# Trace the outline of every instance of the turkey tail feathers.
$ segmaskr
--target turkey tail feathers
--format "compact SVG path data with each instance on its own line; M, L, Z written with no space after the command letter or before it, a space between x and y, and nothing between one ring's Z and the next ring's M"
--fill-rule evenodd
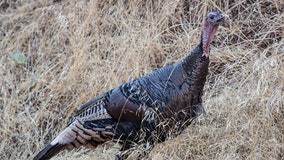
M85 132L84 129L83 125L77 120L76 120L72 123L62 132L49 144L41 151L35 156L33 160L44 160L49 159L54 156L62 150L66 148L69 150L79 147L86 144L88 140L92 139L91 135Z
M34 160L47 160L49 159L58 153L63 149L64 149L65 145L63 145L58 143L54 145L50 144L49 144L41 151L32 159Z

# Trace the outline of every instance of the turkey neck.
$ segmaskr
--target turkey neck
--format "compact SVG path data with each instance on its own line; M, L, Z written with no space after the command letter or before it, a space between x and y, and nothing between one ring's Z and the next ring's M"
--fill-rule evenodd
M203 26L201 37L201 41L199 45L192 51L192 53L185 58L182 63L184 69L188 76L187 78L191 81L190 83L192 87L191 90L194 92L199 94L199 92L202 93L203 87L206 80L206 76L208 72L209 59L210 49L210 44L213 39L215 34L216 34L218 27L218 25L213 25L211 24L207 21L206 20Z
M205 21L202 31L201 42L202 40L202 56L204 56L209 57L210 51L210 44L214 37L217 31L218 27L218 25L211 25L209 22Z
M191 85L191 90L194 92L201 92L202 94L203 87L206 80L206 78L208 71L209 61L209 57L201 55L203 54L203 44L202 42L182 61L182 65L185 72L187 76L188 81Z

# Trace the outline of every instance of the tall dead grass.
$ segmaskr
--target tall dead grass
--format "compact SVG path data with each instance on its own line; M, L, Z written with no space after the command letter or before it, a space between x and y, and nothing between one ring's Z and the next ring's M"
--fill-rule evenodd
M223 12L229 14L228 28L221 28L212 45L210 71L205 88L204 105L207 113L199 118L194 124L190 126L179 136L156 146L148 158L151 159L284 159L284 60L283 19L284 3L279 0L260 0L221 2L213 0L201 2L197 1L125 1L121 0L113 1L49 1L18 0L0 2L0 64L1 85L0 96L0 153L0 159L29 159L57 135L64 128L71 113L78 107L95 96L120 84L150 72L155 69L177 61L188 54L200 42L200 31L204 15L209 11L218 9ZM64 152L57 156L58 159L111 159L118 147L114 147L108 150L101 146L95 151L80 149L70 152ZM27 62L21 65L11 57L16 53L20 53L27 57ZM129 159L134 159L138 153L134 152Z

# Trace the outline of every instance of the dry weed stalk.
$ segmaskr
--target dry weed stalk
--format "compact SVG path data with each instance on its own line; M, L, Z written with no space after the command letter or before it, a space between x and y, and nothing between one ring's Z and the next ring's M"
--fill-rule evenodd
M157 68L176 61L188 53L198 43L200 30L196 28L201 25L203 15L209 10L218 9L230 15L230 29L223 28L213 43L211 65L209 76L204 97L207 114L203 116L180 136L155 147L149 157L155 159L283 159L284 145L284 61L283 18L284 2L275 0L269 0L261 1L257 0L229 2L209 1L202 3L198 1L124 1L36 1L21 0L23 1L3 1L0 5L0 73L1 77L0 102L0 136L2 140L0 144L0 159L25 159L29 158L55 136L64 126L71 112L89 99L102 92L129 80L149 72ZM108 159L113 158L112 151L118 148L114 148L105 151L103 147L95 152L82 149L78 152L69 153L64 155L67 159L88 158ZM10 57L17 52L23 53L29 61L24 65L19 64ZM57 157L61 159L62 154Z

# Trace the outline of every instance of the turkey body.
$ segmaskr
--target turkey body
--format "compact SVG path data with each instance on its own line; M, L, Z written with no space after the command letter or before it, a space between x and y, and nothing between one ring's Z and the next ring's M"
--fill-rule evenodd
M124 84L101 95L87 103L87 105L81 107L71 121L78 119L92 108L92 104L96 104L99 99L107 111L111 115L110 122L114 124L115 139L126 140L126 139L133 140L137 137L137 133L143 127L148 128L151 126L156 126L160 123L164 122L169 123L163 130L166 130L171 128L178 123L181 125L192 120L195 117L203 111L202 104L202 99L203 88L208 70L209 58L201 56L202 52L201 43L190 55L181 61L157 70L149 74ZM96 126L97 121L87 120L85 123L85 127L90 129ZM155 119L149 125L149 117L154 115ZM150 132L156 131L154 128ZM161 137L155 137L159 140ZM174 121L173 124L168 122ZM127 136L134 136L131 138ZM150 137L144 137L147 139Z
M144 143L148 142L152 143L164 141L170 132L168 131L178 132L190 124L193 118L203 111L202 104L202 98L203 88L208 70L209 58L202 56L202 42L194 50L194 51L181 61L164 67L144 76L119 86L92 99L77 110L69 121L67 129L74 123L76 127L67 132L60 135L36 156L33 160L40 159L48 159L50 158L65 148L75 148L82 145L95 147L107 141L111 140L118 141L123 143L123 149L128 149L132 143ZM90 138L85 138L82 134L88 136L97 135ZM75 129L83 131L80 135ZM83 126L78 128L77 123ZM85 132L87 128L90 132Z
M109 131L115 134L104 138L109 139L122 140L125 144L124 140L137 142L142 140L144 142L151 139L151 141L157 140L159 142L164 141L167 135L169 130L175 129L178 131L190 124L191 120L203 111L202 104L202 98L203 88L208 70L209 58L200 56L202 55L202 44L199 44L190 55L181 61L157 70L149 74L119 86L105 93L98 96L81 107L73 116L69 123L70 124L76 120L80 120L85 128L91 129L96 128L105 128L105 126L109 126ZM94 112L99 105L101 106L101 110L105 110L105 114L109 114L110 116L99 119L95 116L94 118L86 118ZM141 128L147 135L141 139L140 134ZM164 123L163 127L159 128L157 126L162 123Z
M34 157L34 160L38 160L49 159L64 149L72 149L82 146L94 148L103 143L109 141L116 141L123 144L122 150L129 149L133 143L148 143L152 145L158 142L165 141L169 134L177 135L186 127L191 123L194 118L203 112L202 99L203 89L208 71L210 46L209 44L213 38L219 24L223 22L224 15L217 11L208 13L206 18L200 43L190 54L180 61L156 70L144 76L121 85L94 98L75 111L66 128L56 138ZM125 158L128 156L122 155L117 158Z

